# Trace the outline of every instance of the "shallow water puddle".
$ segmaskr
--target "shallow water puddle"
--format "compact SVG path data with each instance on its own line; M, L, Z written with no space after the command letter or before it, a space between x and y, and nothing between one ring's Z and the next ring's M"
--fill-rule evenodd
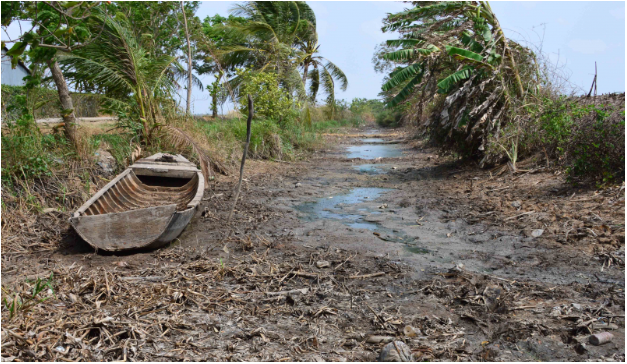
M363 221L363 216L358 214L349 214L338 212L332 210L340 210L339 205L346 205L357 204L369 200L373 200L377 198L383 193L392 190L383 188L356 188L344 194L328 197L320 198L313 202L306 202L299 205L295 206L297 210L306 214L304 218L306 220L312 221L320 219L329 219L340 220L345 224L354 228L374 230L379 226L376 224Z
M384 227L380 225L380 219L373 219L382 212L371 208L358 208L356 212L363 212L363 214L351 213L343 213L342 210L346 207L368 201L374 200L384 193L393 189L379 188L355 188L344 194L321 198L311 202L306 202L296 206L295 209L303 213L302 219L309 221L313 221L321 219L327 219L340 221L345 225L357 230L364 229L375 232L379 239L386 241L407 244L414 242L416 238L409 236L398 231Z
M364 164L362 165L357 165L353 166L353 169L357 170L358 172L373 175L385 174L387 171L384 169L389 168L390 165L386 164Z
M366 138L361 140L364 143L369 143L374 144L379 143L383 143L385 142L384 139L378 138Z
M349 146L347 149L348 154L347 155L348 158L374 159L381 157L382 158L394 158L402 156L402 150L398 145L394 144L366 144L362 145Z
M347 193L324 198L320 198L313 202L306 202L299 205L295 206L297 210L306 214L303 219L310 221L322 219L328 219L337 220L350 227L355 229L382 230L381 226L374 222L369 222L364 220L364 215L359 214L341 213L344 206L357 204L378 198L381 194L392 190L384 188L356 188L351 190ZM361 208L357 211L363 211L366 213L381 213L378 211L371 211L366 208Z
M424 255L425 254L429 254L430 252L428 249L416 246L409 246L409 245L404 248L409 252L415 254L420 254Z

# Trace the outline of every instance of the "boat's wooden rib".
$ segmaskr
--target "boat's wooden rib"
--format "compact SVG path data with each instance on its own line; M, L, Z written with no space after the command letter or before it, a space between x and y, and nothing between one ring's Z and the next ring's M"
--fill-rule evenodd
M147 158L140 160L115 178L99 191L74 213L70 221L75 229L83 239L96 248L111 251L145 247L155 247L165 244L178 236L189 222L202 198L204 187L204 178L196 166L181 156L165 157L160 153Z

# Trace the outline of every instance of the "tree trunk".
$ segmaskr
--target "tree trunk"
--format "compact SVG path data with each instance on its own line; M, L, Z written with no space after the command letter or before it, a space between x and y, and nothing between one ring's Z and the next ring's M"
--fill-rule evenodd
M303 82L303 86L306 87L306 83L308 70L309 64L310 63L306 62L304 64Z
M61 112L64 124L64 132L69 141L76 147L78 142L76 118L72 99L66 82L58 63L56 59L52 59L47 62L51 71L52 77L58 90L59 98L62 108Z
M186 114L190 114L191 105L192 85L192 68L191 47L190 40L187 21L183 1L181 1L181 9L183 13L184 20L185 32L187 42L188 50L188 84L187 97Z
M217 93L213 92L211 96L212 96L212 107L211 105L212 111L212 116L215 120L216 119L218 115L217 100Z

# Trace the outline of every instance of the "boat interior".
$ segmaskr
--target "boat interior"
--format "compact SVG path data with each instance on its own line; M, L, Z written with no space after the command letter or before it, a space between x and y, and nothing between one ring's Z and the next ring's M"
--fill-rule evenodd
M198 187L199 179L197 173L190 178L152 176L144 175L138 175L132 170L110 188L84 211L83 215L87 216L121 212L143 208L173 204L177 204L177 211L185 210L190 202L195 197Z

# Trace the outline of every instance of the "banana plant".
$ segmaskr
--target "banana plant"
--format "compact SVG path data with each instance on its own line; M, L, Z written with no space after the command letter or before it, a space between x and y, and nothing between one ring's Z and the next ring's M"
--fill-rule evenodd
M521 81L520 70L515 58L523 60L525 73L529 68L529 51L506 38L495 15L487 2L467 2L455 1L418 3L412 8L399 13L389 15L384 21L383 31L397 32L401 38L387 41L387 47L395 49L380 56L381 60L396 66L388 76L382 87L383 93L388 96L388 107L394 107L404 102L408 110L423 110L424 104L429 102L439 105L423 124L444 141L451 143L464 144L463 148L471 148L477 151L485 150L485 140L507 117L507 110L514 97L517 102L523 99L526 91ZM409 100L418 100L418 106L414 105Z

